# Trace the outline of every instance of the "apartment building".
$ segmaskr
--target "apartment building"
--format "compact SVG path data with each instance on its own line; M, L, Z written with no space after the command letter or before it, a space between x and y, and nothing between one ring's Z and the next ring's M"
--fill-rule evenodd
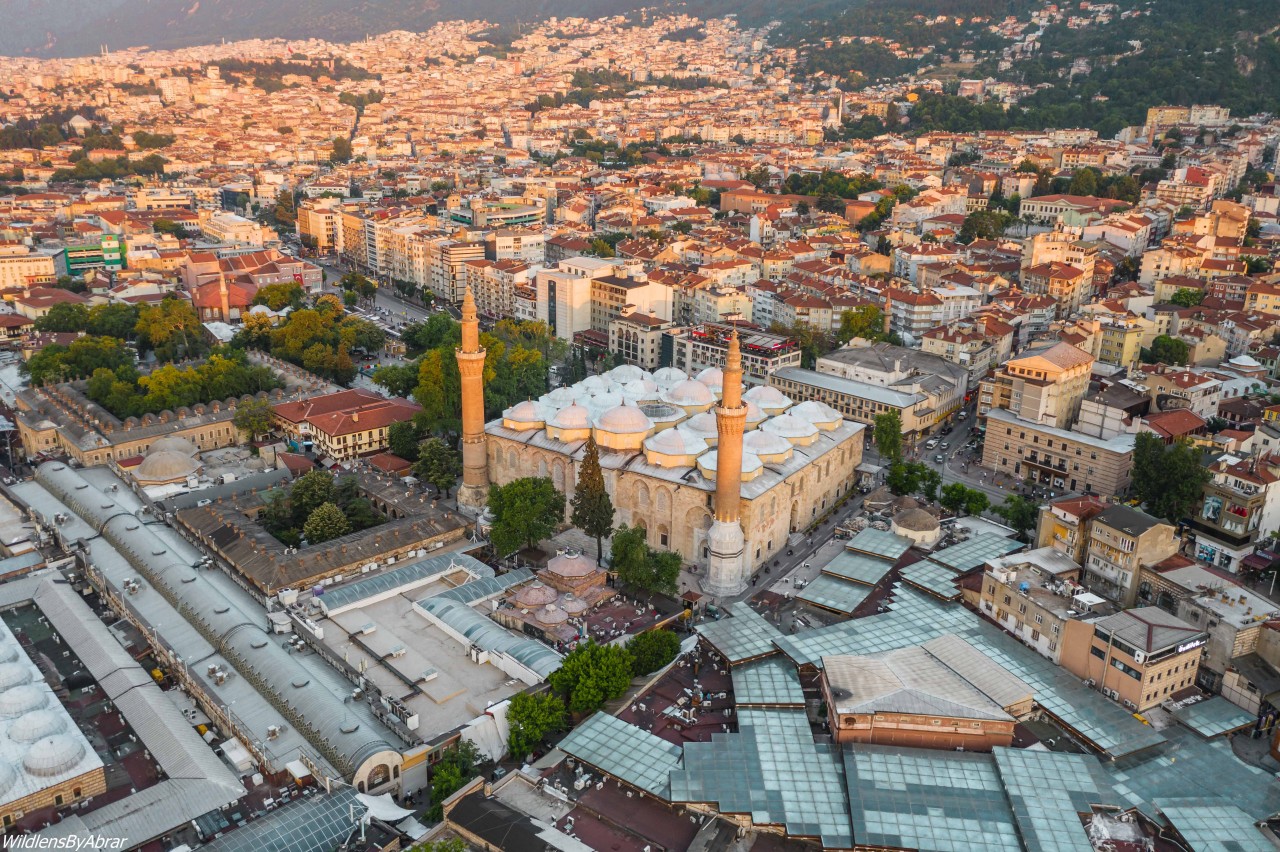
M1194 687L1207 636L1202 630L1157 607L1141 607L1120 612L1094 622L1087 641L1070 642L1061 658L1062 666L1079 677L1086 679L1103 694L1134 712L1143 712Z
M493 261L513 260L532 265L540 265L546 262L546 238L544 232L527 229L505 229L490 232L485 235L485 247L486 258Z
M1042 547L1035 550L990 560L983 575L979 604L981 611L1012 635L1054 663L1059 663L1064 645L1072 634L1078 631L1089 633L1084 620L1114 613L1116 607L1098 601L1079 583L1080 565L1054 547Z
M1210 478L1204 487L1202 500L1190 520L1189 529L1194 545L1194 557L1204 563L1234 574L1241 570L1243 561L1249 557L1271 532L1280 528L1280 480L1270 466L1253 459L1224 455L1209 466Z
M1092 276L1081 269L1072 265L1055 261L1028 267L1022 270L1022 283L1024 291L1033 295L1046 295L1052 298L1056 304L1056 315L1058 319L1065 319L1076 313L1093 292Z
M1104 440L1087 435L1021 420L1007 410L992 409L987 416L982 465L1020 481L1030 481L1036 485L1056 492L1087 491L1111 495L1124 494L1130 485L1134 436L1127 434Z
M1050 548L1064 555L1079 566L1085 561L1089 534L1089 522L1111 504L1097 495L1087 494L1079 497L1059 498L1041 506L1037 526L1036 544L1040 548Z
M52 283L56 278L55 262L53 256L34 253L25 245L0 243L0 290L18 290L25 291L31 287Z
M663 283L650 281L643 272L623 275L609 274L591 278L591 302L590 313L591 329L599 334L607 336L610 322L624 313L646 313L663 320L672 320L672 289Z
M978 411L980 418L1000 409L1006 410L1022 421L1064 429L1070 428L1079 413L1081 401L1088 389L1094 358L1086 352L1070 344L1058 342L1045 344L1026 350L1017 357L1009 360L990 377L983 380L980 386Z
M1165 398L1171 397L1182 401L1177 407L1185 407L1207 420L1217 415L1218 407L1222 394L1222 381L1192 371L1161 364L1139 366L1132 380L1150 395L1153 402L1161 409L1169 407Z
M910 445L923 439L937 426L940 418L930 395L910 390L899 390L826 373L794 367L776 369L768 378L768 383L795 401L819 401L835 409L847 419L873 426L876 416L895 412L901 420L904 442Z
M635 312L622 314L609 322L609 349L624 362L652 372L662 366L664 349L664 336L674 327L671 322L646 313Z
M485 259L468 261L465 265L467 285L471 288L478 312L483 316L493 319L514 318L516 293L519 288L529 286L533 281L539 267L513 259L496 261Z
M1141 568L1159 563L1178 552L1180 541L1174 526L1128 505L1115 504L1096 515L1089 524L1083 578L1084 584L1092 591L1127 608L1137 601L1138 578Z
M734 330L738 330L744 381L753 384L764 384L770 375L782 368L799 367L801 363L800 347L793 338L761 330L724 323L706 323L691 328L670 330L667 335L671 356L670 365L694 376L706 368L721 369L725 367L730 336Z
M327 254L343 251L343 230L341 226L341 214L337 209L338 199L329 198L304 201L298 208L295 228L301 242L321 254Z
M537 270L534 279L536 318L547 323L553 334L563 340L572 341L575 333L593 331L593 319L599 315L603 337L607 339L609 320L620 314L621 310L609 317L597 313L593 315L593 279L626 274L628 261L583 256L562 260L556 267Z

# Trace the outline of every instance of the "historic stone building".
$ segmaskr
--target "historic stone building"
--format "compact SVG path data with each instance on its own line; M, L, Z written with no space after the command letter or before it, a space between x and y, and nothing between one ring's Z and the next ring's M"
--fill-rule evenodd
M596 438L606 485L617 511L615 522L645 527L651 546L677 552L704 570L712 559L712 522L741 526L742 547L737 569L721 567L703 586L718 596L746 586L751 573L786 548L788 536L810 525L854 485L863 450L863 425L844 420L840 413L817 401L797 404L773 387L759 386L741 392L741 361L732 358L724 371L710 367L693 378L671 367L650 373L630 364L517 405L483 427L487 466L478 468L464 461L464 486L459 496L483 493L489 482L500 485L525 476L547 476L569 498L573 493L588 437ZM738 506L715 506L721 456L741 459L736 466ZM464 399L463 436L471 431ZM722 557L732 557L721 542L717 547Z

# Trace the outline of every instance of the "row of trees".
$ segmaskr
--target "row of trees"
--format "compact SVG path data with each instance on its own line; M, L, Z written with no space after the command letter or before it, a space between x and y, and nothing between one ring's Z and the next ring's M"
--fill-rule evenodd
M317 298L315 308L302 308L291 312L286 321L278 326L273 326L270 317L254 314L245 317L242 329L237 338L237 345L262 349L275 356L343 385L349 384L356 375L357 369L351 354L356 348L375 353L385 346L386 334L377 324L356 316L347 316L341 303L335 296L327 294ZM276 295L279 299L293 298L290 291L285 290Z
M223 348L200 364L181 368L171 364L164 365L145 375L140 375L133 363L125 363L112 368L105 366L96 368L88 379L87 396L119 418L136 416L272 390L281 385L273 369L249 364L242 353Z

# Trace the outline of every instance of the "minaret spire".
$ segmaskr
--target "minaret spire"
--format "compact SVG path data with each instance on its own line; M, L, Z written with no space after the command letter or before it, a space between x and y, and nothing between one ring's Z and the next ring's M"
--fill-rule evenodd
M743 439L747 410L742 400L742 369L739 337L735 328L730 339L722 381L722 397L716 412L718 438L714 521L708 535L708 565L705 586L708 593L722 597L737 594L747 587L749 569L745 561L746 541L740 522L741 506L741 474L743 454Z
M463 481L458 493L458 505L479 511L486 505L489 481L487 470L487 446L484 421L483 374L486 351L480 344L478 315L471 288L466 287L462 308L461 343L456 352L461 381L462 411L462 441Z

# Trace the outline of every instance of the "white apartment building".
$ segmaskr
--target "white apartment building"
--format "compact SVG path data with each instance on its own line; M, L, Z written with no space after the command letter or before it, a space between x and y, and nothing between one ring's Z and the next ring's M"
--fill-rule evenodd
M19 244L0 244L0 289L20 289L24 291L32 284L44 284L54 281L56 277L54 258L50 255L33 253L27 246Z

